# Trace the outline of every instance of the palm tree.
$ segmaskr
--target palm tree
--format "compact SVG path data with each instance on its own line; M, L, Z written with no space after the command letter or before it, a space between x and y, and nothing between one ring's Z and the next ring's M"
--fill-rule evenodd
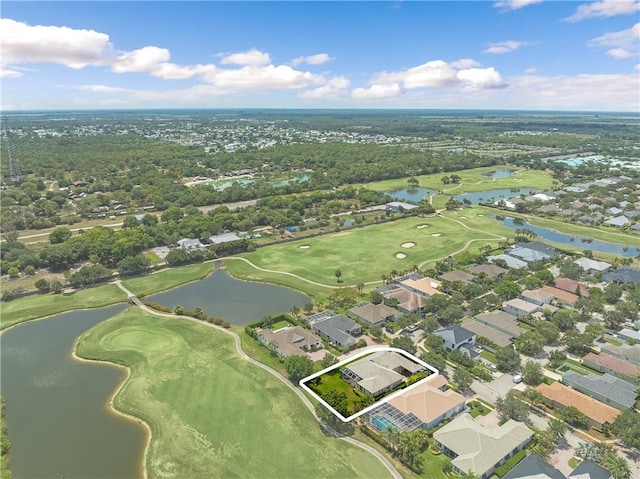
M629 479L631 476L631 472L630 467L627 461L622 457L614 452L607 452L602 459L602 466L609 470L611 472L613 479Z
M362 295L363 291L363 290L365 286L363 282L361 282L356 285L356 289L357 288L359 294Z
M295 318L297 319L299 317L300 311L300 307L297 305L293 305L290 310L291 315Z
M173 309L173 313L177 315L181 315L184 313L184 309L183 306L179 305L175 305Z
M565 423L562 421L554 419L550 419L548 426L548 430L555 443L556 442L563 440L568 429Z
M384 286L387 282L387 276L383 274L382 276L381 274L381 279Z

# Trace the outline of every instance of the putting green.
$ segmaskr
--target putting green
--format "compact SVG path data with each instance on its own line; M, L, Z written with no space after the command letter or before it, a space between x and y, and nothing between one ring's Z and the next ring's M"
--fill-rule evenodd
M340 268L342 281L347 284L380 280L381 276L394 269L401 271L430 260L440 259L469 247L475 251L483 245L500 241L501 235L512 236L513 232L507 228L496 226L496 222L488 218L475 218L464 220L464 226L460 224L456 215L447 213L442 217L430 217L426 222L424 218L411 217L394 221L301 240L263 247L253 252L240 255L259 267L270 270L288 272L319 283L330 285L336 285L335 271ZM415 243L411 248L401 247L409 243ZM299 245L310 245L309 249L301 249ZM428 222L429 228L417 228ZM405 257L397 257L396 253L402 253ZM465 210L465 215L470 216L470 210ZM300 289L305 285L300 282Z
M114 399L116 408L145 420L152 430L152 437L145 460L148 476L158 478L225 478L229 477L295 479L303 477L368 478L381 478L390 476L383 465L369 453L337 439L325 436L313 416L306 408L298 396L274 376L239 357L231 337L209 327L186 320L153 317L137 309L132 308L96 326L82 336L76 350L81 357L109 361L128 366L132 372Z

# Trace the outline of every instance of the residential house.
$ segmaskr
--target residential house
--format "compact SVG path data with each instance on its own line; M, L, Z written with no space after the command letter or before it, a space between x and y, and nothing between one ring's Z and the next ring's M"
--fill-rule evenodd
M348 316L352 318L363 322L370 325L381 327L388 322L393 320L401 314L398 311L382 303L378 304L374 304L367 302L363 302L355 305L348 312Z
M352 320L342 315L334 313L330 311L333 315L317 320L312 323L310 322L313 331L330 341L332 344L344 347L349 347L354 345L356 341L355 338L361 334L361 328L359 324Z
M287 327L274 332L268 329L260 330L256 330L259 340L264 344L274 346L276 352L281 356L285 358L294 355L306 356L306 353L317 350L322 348L322 342L320 337L313 333L299 326Z
M601 375L593 373L584 376L573 371L567 371L562 377L562 383L591 397L616 408L622 410L633 408L637 397L636 386L633 384L618 378L608 373Z
M508 268L513 269L521 269L527 267L527 263L526 262L506 254L501 254L497 255L488 256L486 260L493 264L497 260L503 260Z
M452 283L457 281L466 284L474 281L475 277L474 275L462 270L456 270L439 275L438 279L448 283Z
M517 316L498 310L488 312L479 314L474 317L475 321L479 322L510 336L512 338L517 337L525 331L525 329L519 326L517 320Z
M616 216L618 217L611 218L603 222L603 225L621 228L630 224L632 222L625 216Z
M429 298L436 294L443 294L439 289L442 284L440 281L429 277L423 277L419 279L406 279L399 282L400 286L408 290L424 297L428 299Z
M425 307L428 299L423 296L408 290L396 284L391 284L380 287L377 291L384 295L385 302L397 302L397 309L404 313L421 313Z
M612 479L613 477L612 473L608 470L595 462L588 459L584 459L569 475L569 479Z
M640 342L640 331L637 331L633 329L623 328L616 333L619 338L624 340L626 341L631 340L636 342Z
M393 398L372 411L370 415L369 423L381 432L386 434L386 427L390 426L400 431L409 431L419 428L428 430L438 426L444 419L449 419L466 410L466 398L460 394L446 387L447 381L444 376L439 375L400 395Z
M503 476L502 479L567 479L565 475L536 454L530 454L521 461L512 469Z
M521 422L510 420L495 429L488 429L475 422L470 414L463 413L435 432L433 436L442 452L452 459L453 473L460 474L471 472L475 474L481 479L488 479L496 469L516 453L524 448L531 440L534 432Z
M605 272L611 268L612 264L602 261L597 261L586 257L582 257L575 260L574 263L581 267L587 274L592 274L598 272Z
M590 352L583 359L583 364L593 369L614 375L629 381L634 381L640 374L640 366L611 355L605 352L598 354Z
M608 215L615 216L622 214L624 210L621 209L617 207L611 207L605 210Z
M495 279L500 277L508 272L508 270L496 265L492 264L482 264L469 267L468 270L471 274L478 276L484 274L490 278Z
M579 298L577 295L564 290L549 286L544 286L540 289L548 294L552 295L553 298L556 303L571 307L573 307Z
M609 282L622 283L633 283L640 286L640 269L626 266L617 268L615 271L606 272L602 277L603 281Z
M627 344L618 345L607 342L600 344L601 351L630 362L633 364L640 366L640 344L629 345Z
M454 325L446 327L440 328L432 333L444 339L444 347L446 351L452 351L457 349L471 357L476 356L476 354L472 354L472 349L475 344L476 338L476 334L458 325Z
M392 390L403 382L411 375L426 370L424 366L412 361L404 355L391 351L381 351L351 363L342 368L340 374L342 378L359 390L370 396L375 397Z
M574 280L569 278L562 277L558 277L553 280L553 285L557 288L579 296L589 297L590 293L588 287L583 283Z
M545 261L551 258L552 256L545 252L526 247L518 247L508 251L508 255L519 259L528 263L536 261Z
M201 243L199 239L184 238L177 241L178 246L187 251L192 251L206 248L206 246Z
M522 299L538 306L542 306L550 304L554 298L552 295L540 289L533 290L527 290L523 291L520 295L520 299Z
M613 424L620 413L618 409L603 403L583 393L573 389L559 382L554 382L549 385L543 383L535 388L542 396L544 401L554 407L561 407L573 406L588 417L588 425L601 428L606 423Z
M525 300L518 298L516 298L503 302L503 310L508 313L515 316L520 317L526 316L534 313L540 309L540 306Z
M496 352L500 349L512 345L513 341L513 337L512 336L492 327L474 320L469 320L462 323L461 326L467 330L476 334L478 344L483 348L491 352ZM479 338L485 338L483 340Z

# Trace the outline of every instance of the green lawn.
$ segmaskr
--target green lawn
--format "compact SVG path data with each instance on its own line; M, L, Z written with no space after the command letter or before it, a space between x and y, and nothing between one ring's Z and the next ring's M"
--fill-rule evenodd
M431 175L416 176L419 181L419 187L427 188L452 194L459 194L467 192L474 192L497 189L517 187L523 188L527 187L543 189L551 188L553 179L549 174L538 170L520 170L514 176L493 179L481 174L504 169L509 169L509 167L497 165L496 166L451 172L463 178L459 184L443 184L441 180L443 176L449 176L449 173L442 173ZM390 191L407 187L407 178L395 179L369 183L362 185L371 190L378 191Z
M470 246L472 252L484 245L498 242L501 234L512 235L511 230L497 226L495 220L475 215L470 208L459 214L445 214L446 217L410 217L391 222L260 248L254 252L240 255L260 267L268 270L289 272L322 284L332 286L347 286L362 282L379 281L382 275L394 269L400 271L410 270L412 266L443 258L464 249L469 241L476 240ZM226 261L231 273L244 279L270 281L276 274L283 281L292 281L305 292L313 286L289 276L249 269L251 276L243 276L241 269L247 270L248 265L238 267L237 261ZM339 268L342 274L341 283L337 283L334 273ZM403 243L416 243L410 248L403 247ZM406 255L401 259L396 257L397 252Z
M213 264L209 262L161 270L155 273L123 281L123 285L137 296L141 297L169 289L193 281L205 278L212 270Z
M444 464L450 460L443 454L433 455L428 448L421 454L422 460L422 473L416 477L427 479L445 479L448 477L442 470Z
M277 331L286 327L290 326L292 325L288 322L283 320L274 324L270 327L271 331Z
M152 317L136 309L130 309L96 326L82 336L77 347L77 353L83 357L109 361L131 367L131 374L113 401L117 408L144 419L152 429L152 440L145 460L149 477L167 478L230 477L254 478L347 477L381 478L389 476L382 464L368 453L339 440L324 436L313 416L294 393L272 375L239 358L235 350L233 338L221 332L187 320Z
M77 291L71 294L52 294L28 296L8 302L0 302L0 329L4 329L18 323L76 309L93 309L127 301L126 295L115 285L105 285Z
M347 395L347 399L357 399L358 397L355 393L353 387L346 381L340 377L340 374L336 369L330 373L324 374L320 377L322 381L317 385L308 384L310 388L318 393L322 397L327 392L331 390L338 392L343 392Z

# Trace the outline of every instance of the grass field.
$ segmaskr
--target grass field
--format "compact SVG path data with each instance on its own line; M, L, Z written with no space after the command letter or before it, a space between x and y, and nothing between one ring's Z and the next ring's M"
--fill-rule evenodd
M0 329L4 329L18 323L29 320L77 309L89 309L102 307L113 304L127 301L126 295L116 285L105 285L75 292L71 294L55 294L37 295L20 298L9 302L1 302Z
M137 296L142 297L161 291L167 290L185 283L205 278L212 272L213 264L209 262L161 270L159 272L123 281L123 285Z
M500 241L500 235L512 236L512 230L496 226L495 220L475 215L470 208L459 214L446 214L442 217L417 218L413 217L376 225L261 248L253 252L240 255L259 267L275 271L285 271L325 285L336 286L352 285L360 282L379 281L381 276L393 270L403 271L431 260L443 258L465 248L468 242L474 240L469 246L473 252L483 245ZM249 279L269 281L275 274L269 272L270 278L246 264L243 269L252 273ZM238 261L227 261L232 274L243 277L242 271L238 271ZM296 280L298 288L308 292L306 282ZM337 283L334 273L336 269L342 270L341 283ZM294 280L283 275L276 275L281 277L282 282ZM409 249L401 245L410 242L416 244ZM402 259L396 257L397 252L407 256ZM460 223L466 225L474 230L463 227ZM310 246L303 249L299 246Z
M272 375L239 358L235 350L232 338L219 331L185 320L151 317L136 309L130 309L98 325L82 336L77 347L77 353L82 357L109 361L130 367L131 375L113 400L117 408L144 419L151 428L152 438L146 459L148 476L161 478L238 477L246 478L355 477L378 478L387 477L388 473L379 461L368 453L322 433L316 421L297 396Z
M543 189L552 187L553 178L545 172L537 170L520 170L513 176L493 179L482 174L498 170L509 169L509 167L497 165L497 166L479 168L454 172L450 174L456 174L462 178L460 184L443 184L441 180L444 175L448 177L449 173L442 173L431 175L416 176L419 182L418 186L457 195L467 192L475 192L496 189L518 187L527 187ZM391 191L407 187L407 178L400 178L359 185L375 191Z

